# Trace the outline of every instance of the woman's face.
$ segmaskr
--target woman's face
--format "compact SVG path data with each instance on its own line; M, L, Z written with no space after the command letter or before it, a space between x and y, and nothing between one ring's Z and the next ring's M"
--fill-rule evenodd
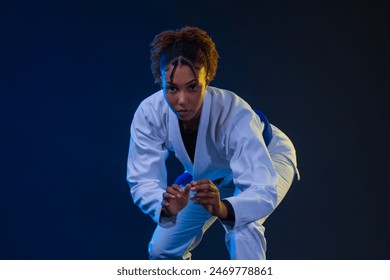
M171 81L171 74L174 67L172 64L162 74L162 85L165 98L173 111L182 122L186 123L196 122L200 115L204 99L206 88L207 87L205 66L199 69L194 68L195 74L189 66L181 64L178 64Z

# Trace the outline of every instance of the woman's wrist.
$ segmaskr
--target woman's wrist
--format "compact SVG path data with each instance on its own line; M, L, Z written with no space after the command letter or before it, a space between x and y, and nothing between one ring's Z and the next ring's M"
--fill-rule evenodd
M221 199L221 213L217 216L222 220L231 221L235 221L235 215L234 210L232 206L228 200L223 199L222 201Z

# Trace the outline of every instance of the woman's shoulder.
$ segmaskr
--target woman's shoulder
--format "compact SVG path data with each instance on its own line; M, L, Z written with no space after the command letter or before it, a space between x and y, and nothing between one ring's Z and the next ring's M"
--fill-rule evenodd
M238 116L236 115L247 114L252 115L253 113L251 106L242 98L237 94L231 90L223 89L215 87L209 87L208 89L211 95L212 103L212 112L218 112L218 115L222 116L226 118L234 118Z
M155 109L156 107L160 107L166 103L163 93L163 90L160 90L152 94L147 97L140 103L139 107L146 107L151 109Z
M208 90L213 97L214 98L217 100L221 100L232 101L242 99L236 93L230 90L217 87L213 86L208 86Z
M164 122L167 122L169 112L169 108L165 100L162 89L152 94L144 99L139 105L134 115L134 120L145 122L150 125L155 126L162 126Z
M138 107L136 111L136 114L152 115L163 115L167 113L169 108L168 107L165 100L162 89L150 95L143 100L141 102Z

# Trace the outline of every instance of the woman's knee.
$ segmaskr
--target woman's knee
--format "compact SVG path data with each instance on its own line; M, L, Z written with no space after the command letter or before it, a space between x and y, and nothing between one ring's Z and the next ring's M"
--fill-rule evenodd
M180 248L168 248L161 242L155 242L152 240L149 244L148 248L149 258L149 259L154 260L165 260L163 259L169 260L182 259L183 257L183 253L178 249Z

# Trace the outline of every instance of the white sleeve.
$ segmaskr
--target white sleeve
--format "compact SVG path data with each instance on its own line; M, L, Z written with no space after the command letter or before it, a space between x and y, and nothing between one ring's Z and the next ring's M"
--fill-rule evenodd
M231 204L234 210L235 216L235 220L234 227L239 227L262 218L270 214L276 208L277 192L275 187L277 179L276 172L262 136L263 125L257 117L247 111L243 111L233 119L226 138L227 153L230 161L230 167L233 173L233 181L236 188L235 196L226 198Z
M162 126L160 118L151 112L145 112L144 107L140 106L135 113L131 127L131 133L129 151L127 165L127 180L129 184L131 194L135 204L146 214L150 215L155 222L163 226L170 226L174 224L176 217L165 217L161 216L161 207L162 196L166 188L167 176L165 162L168 152L164 144L164 140L161 134Z

